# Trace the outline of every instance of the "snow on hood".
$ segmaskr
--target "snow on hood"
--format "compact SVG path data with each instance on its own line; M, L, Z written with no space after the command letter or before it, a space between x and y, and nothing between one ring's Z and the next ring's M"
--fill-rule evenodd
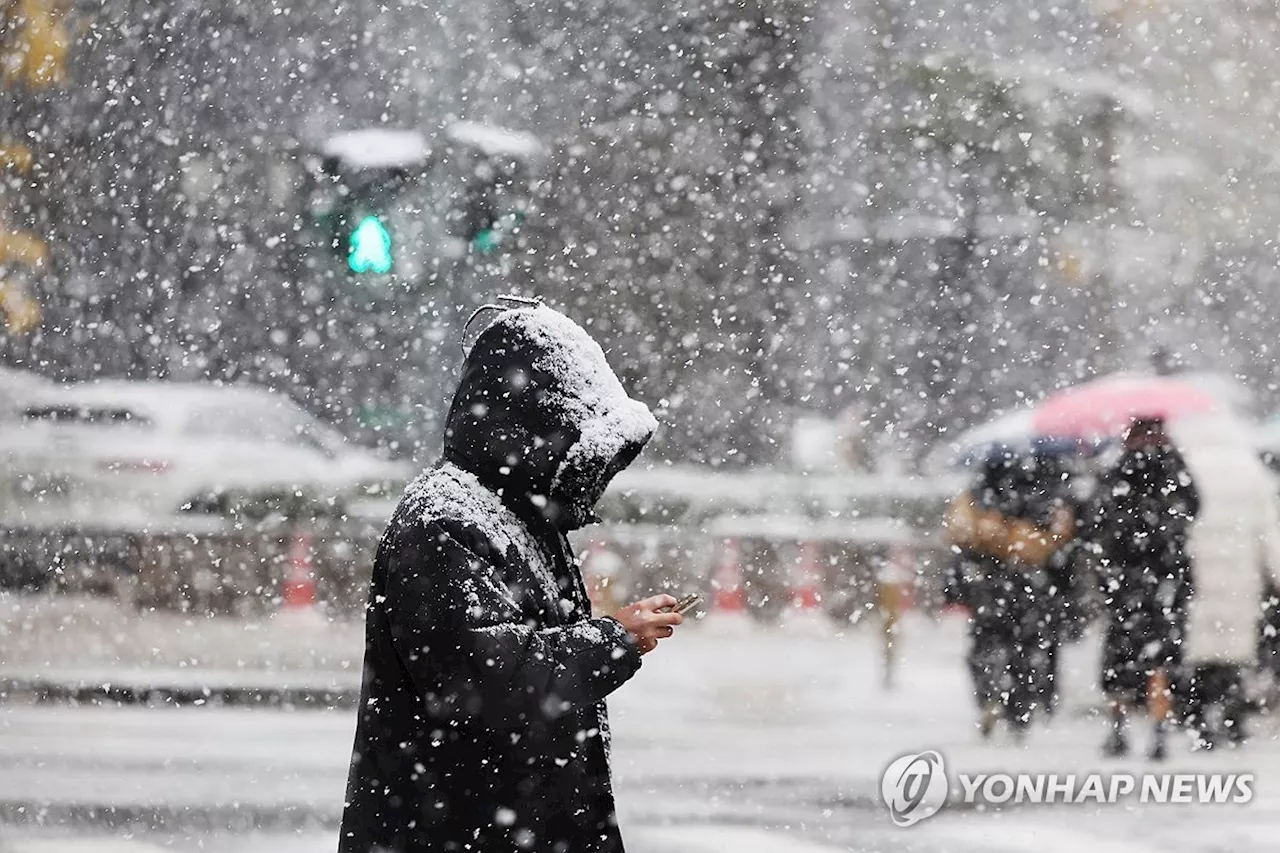
M648 408L628 396L607 361L602 349L579 325L553 309L540 305L502 310L483 331L468 354L446 426L446 459L473 473L511 503L527 500L543 510L549 502L557 513L566 514L558 523L571 528L587 522L610 480L636 456L658 426Z
M551 392L553 404L563 407L571 422L579 426L580 436L557 469L551 488L562 487L594 466L615 461L628 446L645 444L658 425L646 406L628 397L619 380L608 365L602 348L581 327L565 316L545 306L511 312L510 322L523 330L542 352L534 361L534 366L560 378L562 385Z

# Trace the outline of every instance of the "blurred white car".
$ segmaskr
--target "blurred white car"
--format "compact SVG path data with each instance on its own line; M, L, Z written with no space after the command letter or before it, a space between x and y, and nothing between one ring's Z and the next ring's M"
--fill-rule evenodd
M0 524L9 529L186 529L215 521L232 507L304 504L344 512L363 501L382 503L397 496L413 472L407 464L386 459L370 450L353 445L284 396L262 388L188 383L106 381L45 387L21 404L17 421L0 425Z
M7 426L20 418L20 410L28 400L35 399L50 389L56 387L54 383L29 371L0 367L0 426Z

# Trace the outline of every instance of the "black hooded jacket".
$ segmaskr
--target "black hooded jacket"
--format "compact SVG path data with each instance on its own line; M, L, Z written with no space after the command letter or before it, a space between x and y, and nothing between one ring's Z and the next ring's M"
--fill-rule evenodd
M564 534L590 520L593 506L611 478L635 457L656 426L647 409L627 397L598 347L581 328L547 307L504 311L481 335L467 357L447 422L443 462L409 486L382 539L375 562L367 614L364 684L339 846L341 853L374 851L621 851L608 767L608 730L604 698L638 670L640 656L619 622L590 616L590 604Z
M1132 567L1145 571L1182 571L1187 561L1187 541L1191 524L1199 511L1199 496L1186 461L1174 445L1166 443L1126 451L1113 468L1104 474L1099 483L1092 514L1092 538L1103 559L1119 567Z

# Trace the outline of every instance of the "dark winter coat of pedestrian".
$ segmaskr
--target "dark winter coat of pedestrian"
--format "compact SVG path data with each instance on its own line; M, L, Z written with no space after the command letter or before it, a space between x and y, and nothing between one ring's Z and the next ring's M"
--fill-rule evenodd
M1078 582L1079 522L1081 511L1072 480L1073 474L1067 457L1054 453L1036 452L1022 465L1023 480L1019 488L1025 497L1018 516L1051 533L1052 552L1027 573L1028 584L1033 593L1036 645L1034 649L1036 685L1035 698L1039 707L1051 714L1056 708L1059 690L1058 652L1063 643L1080 636L1080 586Z
M1199 509L1199 499L1187 464L1158 419L1136 419L1127 436L1123 453L1115 465L1100 478L1092 514L1091 537L1099 558L1103 602L1108 615L1103 647L1101 684L1113 704L1113 728L1106 750L1111 753L1126 753L1125 716L1128 707L1145 707L1154 676L1166 680L1179 667L1190 579L1187 543L1191 524ZM1158 719L1154 755L1163 755L1163 730Z
M546 306L504 309L480 335L467 357L448 418L443 461L409 486L378 548L368 604L364 681L340 840L341 853L380 851L557 851L575 853L622 850L610 778L605 697L635 673L642 655L681 621L678 614L657 612L675 599L658 595L607 618L594 618L565 533L592 520L593 506L613 476L633 460L656 426L647 408L627 397L597 344L576 324Z
M1029 725L1033 711L1051 702L1057 601L1064 592L1055 585L1054 562L1074 534L1074 511L1061 496L1066 490L1061 468L1034 454L1022 459L1011 454L997 454L986 462L973 488L955 500L946 517L947 534L956 550L951 597L969 608L971 642L968 663L981 716L980 729L985 736L1002 717L1020 734Z

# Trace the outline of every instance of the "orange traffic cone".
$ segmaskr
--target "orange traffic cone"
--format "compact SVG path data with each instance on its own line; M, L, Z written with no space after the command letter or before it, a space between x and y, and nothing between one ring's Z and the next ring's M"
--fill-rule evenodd
M820 605L822 580L821 561L821 548L818 542L807 541L801 543L799 559L795 565L791 596L791 603L795 608L803 610L815 609Z
M311 610L317 603L315 579L313 568L313 554L311 537L309 533L299 532L293 535L290 542L288 571L283 588L282 610L293 612Z
M736 540L726 539L722 544L720 559L712 579L712 586L715 591L714 609L719 612L745 612L747 608L747 599L742 577L740 549Z

